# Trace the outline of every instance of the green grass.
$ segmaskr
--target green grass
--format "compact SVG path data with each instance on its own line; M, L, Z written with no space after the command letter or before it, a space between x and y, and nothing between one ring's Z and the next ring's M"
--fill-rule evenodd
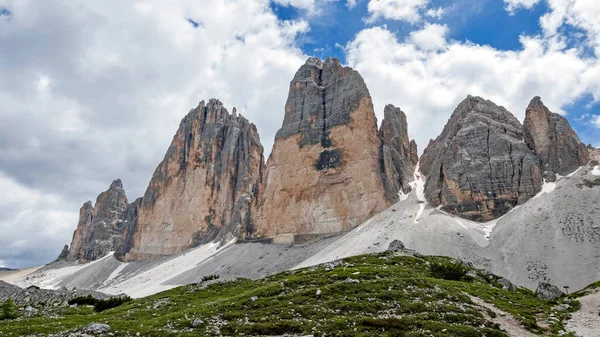
M418 258L399 256L389 253L366 255L346 259L335 266L326 265L281 273L261 280L239 279L235 281L183 286L145 298L131 301L120 306L98 313L88 306L54 309L57 318L35 317L0 322L0 336L15 336L41 333L45 334L80 329L92 322L107 323L116 336L135 336L138 332L143 336L279 335L288 334L323 336L483 336L494 337L507 335L489 318L495 314L477 306L470 300L469 295L478 297L513 315L535 334L556 335L563 329L563 323L569 316L569 312L553 312L551 308L563 301L570 301L572 309L576 301L567 298L552 302L541 301L531 291L521 288L514 292L504 291L501 286L479 277L463 281L448 280L433 276L430 266L450 263L449 259L441 257ZM191 328L191 321L198 318L205 323L196 328Z

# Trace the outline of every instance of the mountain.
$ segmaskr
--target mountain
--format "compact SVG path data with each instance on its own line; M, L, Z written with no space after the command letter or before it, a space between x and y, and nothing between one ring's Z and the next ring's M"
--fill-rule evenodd
M378 129L370 96L362 77L355 70L340 65L337 59L309 59L298 71L291 82L282 125L266 165L255 126L234 111L230 114L217 99L199 103L182 121L162 163L158 166L144 196L129 204L118 180L96 200L96 206L86 202L67 259L36 272L34 277L14 281L20 286L77 287L90 288L115 295L124 292L136 298L197 281L216 272L224 281L241 277L256 279L290 269L312 266L355 255L382 252L397 241L421 254L450 256L494 272L518 285L535 289L540 281L578 289L600 278L597 223L600 170L598 166L599 150L583 146L567 122L545 108L537 96L529 105L524 126L507 110L484 98L468 96L453 112L439 137L431 141L419 159L415 143L409 139L405 112L391 104L385 107L382 123ZM547 128L535 121L541 116L550 121ZM72 259L95 262L78 265Z
M277 133L272 152L265 166L263 159L263 149L255 126L234 111L230 114L218 100L203 101L183 118L164 158L155 171L144 196L128 204L120 180L99 196L95 207L89 201L80 210L80 219L67 258L90 262L115 250L115 257L125 261L153 259L178 253L193 247L211 242L218 242L223 245L232 240L270 240L277 243L306 241L319 236L347 232L400 199L398 192L408 193L418 159L416 143L409 140L405 113L392 105L385 106L383 125L378 129L369 92L360 74L351 68L341 66L338 60L309 58L291 81L282 127ZM105 202L107 195L120 202Z
M548 181L555 181L555 174L564 175L571 173L579 167L586 164L589 160L589 155L588 150L580 140L577 134L571 127L566 119L558 114L550 112L548 108L542 102L540 97L534 97L531 101L526 111L526 116L524 124L524 140L535 152L542 162L543 168L546 171L545 176Z
M392 141L395 137L399 138L398 150L403 155L392 158L390 150L397 144L387 145L385 155L387 166L383 166L382 141L378 135L377 124L370 95L363 79L357 71L340 65L339 60L328 58L325 62L311 57L297 72L290 85L282 128L277 132L273 149L267 162L256 209L254 236L266 238L273 238L274 242L292 242L320 235L348 231L389 206L392 202L397 201L398 185L405 178L413 173L397 172L393 166L396 159L398 166L397 170L410 169L409 161L401 167L406 151L402 143L406 134L406 122L401 120L396 123L391 119L398 118L388 111L387 140ZM393 173L386 174L386 169L394 169Z
M420 160L420 170L426 176L425 192L426 200L435 207L442 206L443 210L471 220L488 221L505 214L515 206L525 203L541 190L542 182L542 170L540 161L529 147L523 140L523 131L520 122L506 109L480 97L469 96L458 105L440 135L427 146Z
M263 161L263 149L255 126L235 111L230 114L219 100L211 99L207 104L203 101L183 119L163 160L156 169L137 211L137 228L133 230L131 244L125 245L123 253L126 260L151 258L178 253L191 247L216 240L227 241L252 231L251 214L251 203L256 193L261 176Z
M414 174L415 168L418 162L418 152L416 142L409 139L407 118L405 113L400 109L391 104L387 104L384 109L384 118L381 123L379 134L381 141L380 157L383 157L383 167L385 174L384 183L385 181L386 198L394 202L398 202L398 192L409 193L412 189L410 185L414 178Z
M108 253L115 250L120 243L123 231L123 224L121 220L121 214L126 210L128 203L124 188L120 179L112 182L108 190L101 193L97 198L94 206L91 201L84 203L80 210L79 222L73 236L72 242L66 258L71 259L77 259L85 261L92 261L102 257ZM61 258L65 255L63 251Z

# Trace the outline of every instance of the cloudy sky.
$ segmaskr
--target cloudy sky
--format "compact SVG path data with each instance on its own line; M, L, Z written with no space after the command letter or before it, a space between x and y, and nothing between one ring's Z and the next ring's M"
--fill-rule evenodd
M108 187L113 179L122 178L130 200L142 195L155 168L163 156L181 118L201 100L217 97L229 108L234 107L257 125L267 154L282 120L289 82L308 56L335 57L360 71L369 87L379 119L387 102L401 107L408 114L409 132L422 150L430 138L436 138L455 106L468 94L480 95L506 107L522 120L529 99L538 94L551 110L565 115L586 144L600 145L600 2L589 0L284 0L70 1L0 0L0 266L19 268L47 263L56 257L75 229L80 205Z

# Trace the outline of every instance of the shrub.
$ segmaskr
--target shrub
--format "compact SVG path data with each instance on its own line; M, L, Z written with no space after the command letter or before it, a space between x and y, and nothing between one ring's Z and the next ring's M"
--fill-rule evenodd
M201 280L201 283L204 282L212 280L216 280L220 278L219 275L213 274L209 275L204 276Z
M75 304L80 305L93 305L96 312L101 312L105 310L120 306L121 305L132 300L130 296L113 297L106 300L96 299L90 295L86 295L88 296L83 296L72 299L68 301L69 305Z
M14 319L18 317L17 307L14 302L10 297L9 299L5 300L1 306L0 319Z
M429 266L430 272L433 277L442 279L459 281L464 279L470 268L460 263L440 262L431 262Z

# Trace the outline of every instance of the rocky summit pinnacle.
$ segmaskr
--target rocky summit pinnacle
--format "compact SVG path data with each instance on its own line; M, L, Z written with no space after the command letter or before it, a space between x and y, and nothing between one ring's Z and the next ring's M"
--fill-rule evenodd
M455 110L440 135L427 146L420 160L420 170L426 176L425 191L426 198L434 207L442 205L444 210L472 220L485 221L499 217L515 206L528 200L541 190L542 180L542 171L540 162L531 149L523 141L522 127L519 121L506 109L480 97L468 96Z
M137 209L131 209L129 214L137 219L135 226L126 231L122 254L127 259L144 259L177 253L199 244L210 242L214 240L230 240L251 228L250 205L257 191L257 185L261 177L263 161L263 149L255 126L234 110L230 115L219 100L211 99L207 104L203 101L183 119L162 162L158 166Z
M587 163L589 159L588 151L568 122L565 118L558 114L550 112L548 108L542 102L540 97L534 97L527 108L524 124L524 140L535 152L542 162L543 168L546 172L545 176L548 181L555 181L555 174L565 175L572 172L581 166Z
M115 250L120 243L122 231L122 225L121 216L129 204L120 178L112 182L108 190L101 193L97 198L94 206L90 200L81 207L78 225L73 235L73 239L67 257L69 259L77 259L87 261L91 261L104 256L108 253Z
M415 167L418 161L418 157L417 146L415 142L409 140L407 119L405 113L400 109L391 104L387 104L384 110L384 117L379 132L382 143L381 155L383 160L383 167L385 176L386 198L395 202L399 191L406 193L410 192L411 188L409 184L413 178Z
M347 231L387 207L389 203L385 196L379 159L379 140L376 120L370 95L363 79L358 72L348 67L341 66L338 60L329 58L323 62L310 57L296 73L290 84L283 124L277 135L271 154L267 163L256 211L254 236L272 238L276 241L292 240L295 235L335 233Z

